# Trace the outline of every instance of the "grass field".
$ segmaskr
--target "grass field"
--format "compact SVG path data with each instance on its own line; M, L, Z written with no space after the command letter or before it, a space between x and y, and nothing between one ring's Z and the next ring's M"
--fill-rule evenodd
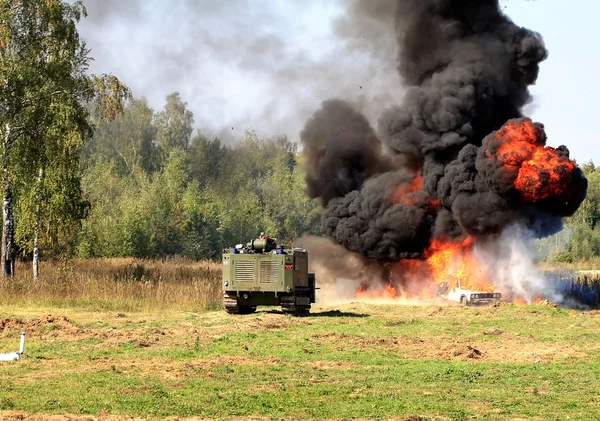
M600 313L562 310L549 306L527 306L505 305L482 308L351 304L314 308L311 317L297 318L281 314L276 308L266 308L251 316L233 316L217 310L201 313L171 310L120 312L75 308L42 308L38 306L3 306L0 311L0 351L5 352L17 350L20 331L27 330L26 356L18 362L0 363L0 420L45 419L52 413L55 420L119 420L127 417L260 420L265 419L408 419L413 420L514 419L585 420L600 419Z

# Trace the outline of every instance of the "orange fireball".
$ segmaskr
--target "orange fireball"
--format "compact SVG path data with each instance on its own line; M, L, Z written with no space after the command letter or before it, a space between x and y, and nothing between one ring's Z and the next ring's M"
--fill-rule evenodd
M471 249L474 241L472 237L468 237L461 241L454 242L437 239L433 240L424 254L425 259L403 259L393 265L393 286L388 284L383 288L374 288L366 284L361 285L356 292L355 299L362 299L426 298L433 296L437 290L437 286L444 282L452 287L456 287L456 282L460 281L461 288L474 291L485 292L493 292L494 288L488 281L486 276L478 261L471 255Z
M496 155L503 166L515 169L518 173L513 183L524 202L533 202L558 196L565 192L569 185L575 165L568 157L556 149L543 145L542 137L543 133L542 129L527 119L509 121L499 130L495 134L495 138L504 142L498 147Z

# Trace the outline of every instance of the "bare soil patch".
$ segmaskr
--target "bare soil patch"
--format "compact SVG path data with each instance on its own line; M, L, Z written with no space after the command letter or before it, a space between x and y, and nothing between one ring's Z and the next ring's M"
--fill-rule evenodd
M211 420L210 418L198 417L176 417L156 418L123 416L105 415L95 416L67 414L69 415L60 415L32 414L22 411L0 411L0 421L143 421L152 420L173 421L207 421ZM247 417L227 417L232 421L266 421L272 419L268 417L245 416ZM410 416L399 418L388 418L387 421L425 421L426 419L419 416ZM294 419L287 417L277 417L284 421L291 421ZM365 419L357 418L353 418L353 421L368 421ZM331 418L330 421L348 421L344 419L336 420Z
M43 326L54 325L59 328L65 328L69 329L76 328L70 321L68 317L64 316L54 316L49 314L45 316L38 318L26 320L25 321L15 317L11 317L3 319L0 319L0 333L6 333L7 331L18 330L22 330L26 329L33 332L40 331Z

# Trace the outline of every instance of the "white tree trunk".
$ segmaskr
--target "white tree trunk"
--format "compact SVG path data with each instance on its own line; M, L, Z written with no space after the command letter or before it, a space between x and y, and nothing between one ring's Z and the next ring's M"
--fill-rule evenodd
M40 213L40 202L41 198L40 191L43 179L43 170L44 169L40 168L37 183L37 187L38 191L36 197L36 205L35 216L34 229L33 252L33 276L36 281L39 277L39 245L38 241L39 237Z
M12 180L7 170L8 164L8 159L7 155L10 144L10 138L11 132L9 123L4 126L4 135L3 144L5 157L5 161L2 170L2 184L4 188L4 192L2 205L3 225L1 243L0 262L2 277L14 277L14 256L15 252L14 241L14 220L13 213Z
M14 225L13 208L12 185L12 180L7 180L4 193L2 211L3 209L3 220L2 243L1 260L0 264L2 267L2 277L14 277Z
M39 224L38 215L36 214L35 226L35 230L33 244L33 276L36 281L39 277L39 249L38 244Z

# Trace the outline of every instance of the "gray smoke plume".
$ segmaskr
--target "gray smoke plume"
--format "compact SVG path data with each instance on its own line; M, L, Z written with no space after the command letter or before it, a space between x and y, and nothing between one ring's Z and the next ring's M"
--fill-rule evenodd
M205 134L233 138L243 136L245 129L252 128L260 135L286 134L295 140L304 123L323 99L331 95L350 101L370 119L374 119L401 96L403 89L393 61L386 62L385 58L395 55L393 0L370 1L354 0L288 2L284 4L246 0L213 1L209 0L182 0L151 2L139 0L83 0L89 15L78 26L95 59L91 71L112 72L129 85L135 96L147 96L152 107L161 108L168 93L178 91L194 113L195 119Z
M353 253L325 238L319 237L300 237L295 245L307 249L310 255L309 264L309 271L316 274L320 290L317 299L319 303L331 303L344 302L353 299L357 289L363 282L376 283L388 274L386 269L357 254Z
M562 217L572 215L585 197L587 182L582 173L571 161L566 147L544 149L546 140L542 125L522 117L521 110L531 99L528 87L536 81L540 63L548 56L540 34L516 25L501 11L497 0L398 0L394 2L395 32L398 53L397 68L407 90L400 104L387 109L378 120L378 136L351 105L342 101L326 101L308 122L301 135L307 160L309 195L320 199L324 207L323 226L328 236L348 249L380 262L394 262L401 258L420 256L433 238L452 240L468 235L486 237L500 233L504 227L515 224L524 225L541 237L560 229ZM535 149L559 162L551 167L529 165ZM528 140L514 150L503 146L526 132Z

